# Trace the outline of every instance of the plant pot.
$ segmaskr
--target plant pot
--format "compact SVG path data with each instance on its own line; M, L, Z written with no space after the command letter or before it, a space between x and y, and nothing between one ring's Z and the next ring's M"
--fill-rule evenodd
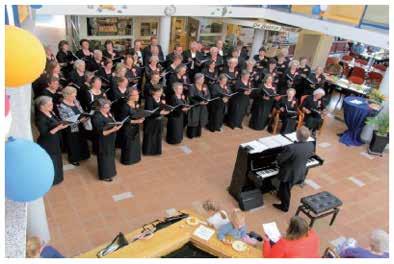
M382 156L383 154L383 152L389 141L389 135L385 136L378 135L376 131L374 129L372 139L369 146L368 152L371 154L379 155Z

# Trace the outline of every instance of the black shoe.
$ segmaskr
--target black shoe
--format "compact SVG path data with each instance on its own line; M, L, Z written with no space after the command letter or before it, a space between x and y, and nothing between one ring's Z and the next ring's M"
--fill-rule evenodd
M80 166L80 163L78 162L72 162L71 164L74 166Z
M337 136L340 137L345 133L337 133Z
M274 207L284 212L288 212L288 209L285 209L282 204L273 204Z
M110 182L114 181L113 180L112 178L106 178L104 179L103 180L103 181Z

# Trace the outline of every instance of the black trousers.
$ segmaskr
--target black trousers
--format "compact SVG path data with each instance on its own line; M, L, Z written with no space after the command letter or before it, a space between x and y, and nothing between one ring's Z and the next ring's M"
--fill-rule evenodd
M290 205L291 195L291 191L292 185L290 181L286 182L280 182L278 193L278 196L281 201L281 203L283 207L283 209L288 210Z

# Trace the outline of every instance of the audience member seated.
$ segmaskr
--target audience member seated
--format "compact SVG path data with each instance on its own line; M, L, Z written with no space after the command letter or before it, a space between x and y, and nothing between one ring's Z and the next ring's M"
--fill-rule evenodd
M218 231L217 238L226 244L232 244L232 240L227 237L230 237L235 240L242 240L246 243L251 245L255 245L258 241L254 238L250 237L247 231L247 228L245 220L245 213L243 212L239 209L234 209L231 216L230 221L229 223L222 225Z
M281 238L275 243L269 240L267 235L264 236L263 249L263 257L266 258L319 258L319 252L320 242L318 237L315 231L309 228L308 224L306 220L298 216L293 216L291 219L285 236Z
M230 223L229 217L228 216L226 212L220 208L220 206L213 201L209 200L206 200L203 204L203 208L209 216L207 219L208 224L218 230L224 225Z
M385 231L380 229L377 229L371 232L370 239L370 249L365 249L361 247L349 247L343 248L339 254L343 258L389 258L389 235Z
M26 256L29 258L63 258L65 257L54 248L52 246L46 245L42 242L41 242L39 238L34 236L28 239L26 245Z

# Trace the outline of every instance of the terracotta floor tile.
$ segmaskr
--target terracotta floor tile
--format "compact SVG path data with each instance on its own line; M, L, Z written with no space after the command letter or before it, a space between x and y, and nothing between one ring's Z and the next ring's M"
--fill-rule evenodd
M182 144L174 146L163 143L163 154L159 157L143 156L140 163L129 166L123 165L116 161L118 174L110 184L97 180L97 163L95 155L78 167L65 172L65 182L51 189L44 198L52 239L51 243L68 256L74 256L111 240L120 231L126 233L165 215L165 210L169 208L183 209L192 207L195 203L209 198L218 201L228 210L238 206L236 202L226 190L230 183L239 144L269 135L266 131L255 131L248 128L246 119L244 129L230 129L226 127L222 133L214 133L204 130L201 138L191 140L185 138ZM329 119L326 125L324 133L318 138L318 142L327 142L332 145L327 148L317 148L318 154L326 161L323 166L310 170L308 177L320 185L321 189L315 190L309 186L293 188L290 212L283 214L271 206L279 200L270 194L264 194L264 207L255 211L247 212L247 222L249 229L261 233L261 223L276 221L282 232L286 229L289 219L295 212L302 197L326 190L338 196L344 203L334 225L329 227L329 217L317 221L314 227L320 236L322 250L329 245L330 241L340 236L351 236L364 244L368 243L368 232L375 228L388 228L389 205L388 196L388 154L381 158L367 159L359 154L366 150L366 145L351 148L339 143L336 133L346 130L346 126L337 120ZM124 192L133 192L134 198L113 202L112 196ZM366 185L360 188L347 178L354 177L363 181ZM193 151L189 154L184 154L179 146L187 146Z

